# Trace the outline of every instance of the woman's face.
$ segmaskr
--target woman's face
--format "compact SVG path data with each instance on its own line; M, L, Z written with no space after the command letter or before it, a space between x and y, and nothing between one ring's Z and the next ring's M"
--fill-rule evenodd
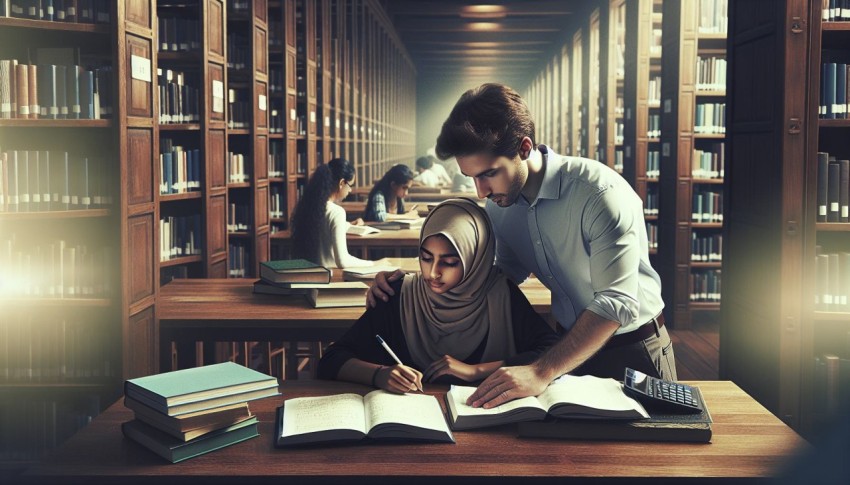
M350 180L340 179L338 189L333 198L337 201L341 201L345 199L349 195L353 189L353 186L355 182L355 177Z
M421 273L429 289L438 295L448 292L459 284L463 277L463 266L456 249L445 236L437 234L426 238L420 249L420 263Z
M407 196L411 183L411 181L407 181L403 184L398 184L392 181L390 184L397 198L403 198Z

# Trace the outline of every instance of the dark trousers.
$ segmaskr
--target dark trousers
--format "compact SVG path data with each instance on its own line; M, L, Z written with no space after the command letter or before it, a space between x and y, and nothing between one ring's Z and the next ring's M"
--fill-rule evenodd
M637 342L612 348L604 348L579 367L569 374L576 375L590 375L613 378L622 381L624 377L625 368L629 367L654 377L675 381L677 378L673 346L666 327L662 327L658 330L658 334Z

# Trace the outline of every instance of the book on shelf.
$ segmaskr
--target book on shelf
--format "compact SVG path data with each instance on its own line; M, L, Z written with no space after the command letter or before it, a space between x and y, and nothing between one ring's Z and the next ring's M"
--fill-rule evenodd
M265 280L276 283L330 283L332 275L332 270L312 262L305 259L293 259L289 260L281 260L265 261L260 263L260 276Z
M355 281L351 282L335 282L324 285L293 285L294 288L302 287L307 287L306 298L314 308L358 307L365 306L366 300L365 294L369 287L364 283L360 281Z
M169 372L127 380L124 387L125 395L161 413L173 416L206 410L265 397L277 395L278 382L275 378L231 362L224 363Z
M349 224L345 234L363 236L370 234L376 234L381 232L381 230L373 226L365 225L359 225Z
M358 441L366 438L377 439L455 443L454 438L447 424L439 403L434 396L418 394L394 394L378 389L363 396L356 394L344 394L316 397L293 398L286 401L277 411L275 444L279 447L324 443Z
M122 423L121 430L125 436L167 460L171 463L175 463L207 453L259 436L257 417L251 417L238 423L203 435L197 438L187 441L183 441L138 420Z
M824 311L846 312L850 311L850 252L830 253L823 253L821 246L816 246L815 277L815 310Z
M592 420L548 418L541 421L527 421L518 423L518 436L528 438L547 438L585 440L689 442L709 443L712 436L712 418L698 388L694 388L695 396L702 406L703 410L700 414L667 414L650 412L649 418L642 420Z
M467 399L477 388L466 386L452 386L446 395L446 400L451 425L453 430L463 430L493 426L524 421L540 421L550 416L559 418L609 420L613 419L626 420L648 419L649 415L640 403L624 393L622 384L615 380L599 378L594 376L577 376L565 375L552 383L542 394L518 399L490 409L474 408L466 404Z
M111 18L110 0L0 0L0 17L7 17L66 23L109 23Z
M135 419L145 423L183 441L187 441L219 429L234 425L252 417L247 403L239 403L209 410L196 412L177 416L170 416L156 411L144 404L130 397L125 397L124 406L134 411Z

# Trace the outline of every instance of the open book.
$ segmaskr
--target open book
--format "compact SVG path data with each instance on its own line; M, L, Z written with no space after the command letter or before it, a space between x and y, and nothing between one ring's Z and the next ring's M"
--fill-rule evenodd
M592 376L575 376L565 375L555 381L539 396L518 399L490 409L476 408L466 405L467 398L475 391L475 387L452 386L446 397L453 430L461 430L492 426L516 422L542 420L549 415L560 418L587 419L646 419L650 416L640 403L623 393L622 384L612 379L605 379Z
M283 446L359 440L363 438L445 442L455 442L446 422L438 401L434 396L417 394L397 395L378 389L364 396L356 394L342 394L329 396L288 399L278 410L276 446Z
M383 230L391 230L414 229L421 228L425 219L423 216L418 218L406 219L395 219L382 222L370 223L371 227Z
M346 231L347 234L362 236L372 234L380 233L382 231L379 229L371 226L365 225L357 225L349 224L349 225Z

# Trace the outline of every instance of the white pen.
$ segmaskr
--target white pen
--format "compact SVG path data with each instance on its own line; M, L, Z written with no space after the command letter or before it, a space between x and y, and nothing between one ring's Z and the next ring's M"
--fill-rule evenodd
M398 365L404 365L397 356L380 335L376 334L376 339L380 344ZM420 387L419 391L423 391Z

